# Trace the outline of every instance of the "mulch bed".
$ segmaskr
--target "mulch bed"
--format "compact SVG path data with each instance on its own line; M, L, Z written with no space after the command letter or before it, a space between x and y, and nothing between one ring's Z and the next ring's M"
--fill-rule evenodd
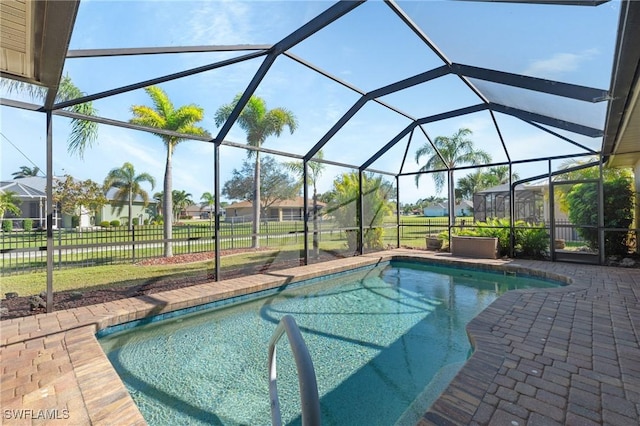
M152 279L142 284L125 287L106 288L94 290L54 292L54 310L61 310L107 302L127 298L177 289L207 282L216 279L213 271L209 273L187 277L174 277L170 276ZM286 260L277 260L268 264L253 265L222 270L222 279L229 279L248 275L257 274L299 266L303 264L303 259L288 259ZM2 314L1 319L7 319L27 316L45 312L45 308L31 309L30 296L1 299ZM215 257L213 252L178 255L168 258L159 258L147 260L137 263L142 267L148 265L181 264L211 260ZM222 251L220 256L227 256L235 254L271 250L267 248L259 249L243 249ZM321 253L320 261L331 260L342 256L337 253Z

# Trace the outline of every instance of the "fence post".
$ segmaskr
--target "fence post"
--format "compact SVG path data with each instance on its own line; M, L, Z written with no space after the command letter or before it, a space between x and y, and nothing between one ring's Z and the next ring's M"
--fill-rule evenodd
M58 251L59 255L58 268L61 269L62 259L62 254L61 231L62 231L59 227L58 229Z
M188 249L187 253L190 254L191 254L191 226L189 225L187 225L187 234L188 242L187 240Z
M231 237L231 249L234 249L234 221L232 217L230 233Z
M132 225L132 230L131 228L132 234L132 242L133 240L132 249L132 263L135 263L135 252L136 248L135 239L135 225Z

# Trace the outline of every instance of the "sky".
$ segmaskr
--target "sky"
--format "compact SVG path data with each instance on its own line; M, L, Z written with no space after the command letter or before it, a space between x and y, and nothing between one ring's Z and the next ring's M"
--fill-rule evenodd
M450 61L608 90L620 3L614 1L595 7L532 5L435 0L397 2ZM82 0L69 49L246 44L274 44L333 4L329 1L126 1ZM441 60L381 1L369 1L292 48L290 52L366 92L443 65ZM266 140L264 147L304 155L359 98L359 94L281 55L266 75L255 94L265 100L268 108L283 107L295 113L298 129ZM156 178L156 188L145 188L151 193L162 190L166 152L161 140L152 134L100 124L98 142L80 158L66 154L69 119L54 118L54 174L102 182L110 170L130 161L138 174L147 172ZM587 153L582 149L508 115L494 114L501 133L497 132L491 114L485 111L425 125L428 137L450 136L463 127L471 129L474 146L489 153L495 162L559 155ZM244 52L203 53L67 59L64 71L83 92L91 94L234 57ZM404 129L411 120L374 102L367 103L323 148L325 159L359 166ZM214 121L215 111L245 89L263 60L259 58L160 85L176 107L193 103L205 108L205 119L199 124L215 136L219 130ZM46 168L45 114L0 107L0 179L8 181L21 166ZM603 129L606 103L592 104L471 79L471 83L496 102L541 113L551 112L560 118ZM481 103L478 97L457 77L450 75L380 98L416 119ZM188 191L197 203L203 193L214 191L213 148L208 142L184 141L177 146L173 158L173 189ZM407 150L408 136L370 167L394 173L417 171L426 159L417 164L414 152L428 140L416 132ZM151 105L144 90L137 90L93 102L100 116L126 121L132 118L131 105ZM417 187L414 176L400 177L400 202L409 203L434 195L446 196L446 192L436 193L431 176L423 176ZM245 150L222 146L220 170L222 185L247 156ZM350 169L327 165L318 183L318 192L330 191L334 178ZM521 179L549 172L547 161L513 166ZM602 140L547 127L593 150L599 150ZM235 124L225 139L245 144L246 133ZM2 93L5 97L35 102L21 95ZM557 169L562 161L553 161L550 168ZM459 171L456 180L469 172Z

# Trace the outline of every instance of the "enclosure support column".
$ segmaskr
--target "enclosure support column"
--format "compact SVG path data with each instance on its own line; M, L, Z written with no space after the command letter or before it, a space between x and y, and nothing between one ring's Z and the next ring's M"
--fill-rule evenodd
M363 174L362 170L359 170L358 177L359 175L358 186L357 216L359 229L358 236L358 252L361 256L364 252L363 248L364 244L364 237L363 233L364 229L363 222L363 189L362 191L363 183Z
M53 209L53 155L52 118L52 110L46 110L46 170L47 168L46 177L46 233L47 238L46 249L46 263L47 267L46 280L46 309L48 313L53 311L53 242L53 228L54 224Z
M509 205L510 227L509 252L509 256L514 259L515 253L515 187L513 186L512 171L512 165L510 161L509 166L509 185L510 193L509 197L510 201Z
M219 208L220 200L220 171L219 162L220 152L219 154L220 146L217 142L214 145L214 213L214 244L215 242L214 255L215 281L220 281L220 239L219 235L220 229L220 212Z
M399 183L399 177L400 176L396 175L396 221L397 243L397 248L400 248L401 243L400 236L400 204Z
M449 198L448 202L449 208L449 231L448 229L449 236L449 240L451 243L451 237L452 227L455 226L455 196L454 179L454 175L453 170L448 170L447 174L448 176L448 186Z
M308 202L308 195L307 176L308 172L307 165L308 167L307 161L303 159L302 177L303 187L303 236L304 240L303 244L304 250L304 265L308 265L309 256L308 255L309 250L308 245ZM314 230L314 251L315 249L315 241L316 243L315 228ZM315 219L315 201L314 203L314 221Z
M603 180L603 168L602 157L600 157L599 164L598 196L598 234L599 256L599 264L604 266L606 257L605 249L604 210L604 203Z
M555 226L555 210L554 189L552 177L552 171L551 160L548 160L548 176L549 198L549 223L550 245L550 250L551 260L554 261L556 260L555 249L555 237L556 233Z

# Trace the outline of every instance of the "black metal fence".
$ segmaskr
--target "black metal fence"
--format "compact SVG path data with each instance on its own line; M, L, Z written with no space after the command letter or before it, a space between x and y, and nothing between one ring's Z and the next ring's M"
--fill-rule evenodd
M213 221L174 226L172 240L164 239L162 225L146 225L129 227L60 229L53 230L54 268L134 263L164 256L164 244L171 243L174 255L210 252L215 251L215 233ZM46 230L0 232L0 275L6 275L46 270ZM425 236L435 236L448 230L448 218L402 217L398 228L394 219L384 223L383 248L396 247L399 233L400 245L425 249ZM259 235L261 247L279 247L304 244L304 222L297 221L265 221L261 223ZM220 250L244 249L252 247L252 222L229 220L220 223L219 236ZM318 220L317 225L317 239L322 242L322 248L336 249L347 245L346 231L330 220ZM571 244L578 245L583 242L575 227L568 222L556 221L556 239L562 239ZM475 226L473 218L466 217L456 219L456 227ZM314 227L309 223L310 237ZM549 223L544 225L549 229Z
M163 256L165 244L170 243L174 255L210 252L215 251L215 232L213 222L194 225L179 225L173 227L173 234L170 240L165 240L162 225L148 225L128 227L60 229L53 230L54 268L133 263ZM0 276L46 270L46 247L47 243L46 230L24 231L0 232ZM259 238L262 246L275 247L302 244L304 240L304 223L299 221L263 221L260 227ZM219 233L220 250L228 250L248 248L252 247L252 223L248 222L237 223L230 221L221 223ZM339 231L335 223L328 221L318 221L318 239L330 239L337 238Z

